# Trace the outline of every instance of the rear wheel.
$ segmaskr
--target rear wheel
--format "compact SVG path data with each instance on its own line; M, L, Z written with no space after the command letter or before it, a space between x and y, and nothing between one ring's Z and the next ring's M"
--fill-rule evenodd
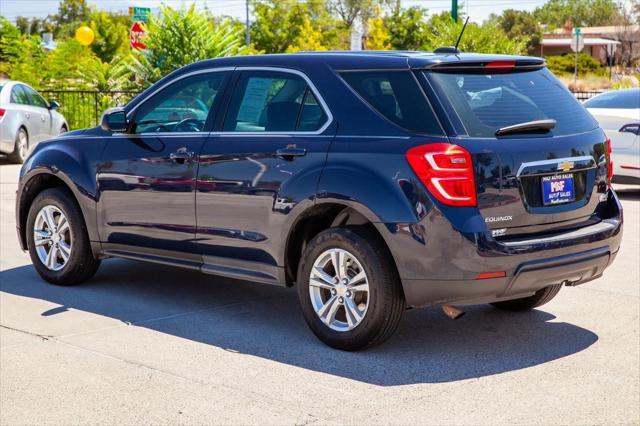
M516 299L492 303L491 305L501 310L516 311L526 311L544 305L553 299L558 293L562 287L562 284L557 284L546 287L538 291L534 295L524 298Z
M310 328L319 339L331 347L344 350L356 350L382 343L392 335L398 325L405 308L404 299L399 280L388 251L374 233L362 227L344 227L329 229L318 234L306 247L298 272L297 286L299 299L305 319Z
M26 158L28 151L29 146L28 135L25 129L21 127L18 131L16 137L14 145L14 149L12 153L8 154L7 159L12 162L19 164L23 163Z
M100 262L93 257L85 224L78 206L67 192L58 188L52 188L44 191L36 196L29 210L26 229L29 253L34 266L41 277L51 283L59 285L72 285L80 283L92 277L98 269Z

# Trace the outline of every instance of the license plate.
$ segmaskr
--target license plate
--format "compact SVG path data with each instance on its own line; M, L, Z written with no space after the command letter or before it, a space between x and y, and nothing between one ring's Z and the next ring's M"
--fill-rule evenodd
M546 176L542 177L542 186L543 204L548 205L572 202L575 198L573 174L562 174L562 175Z

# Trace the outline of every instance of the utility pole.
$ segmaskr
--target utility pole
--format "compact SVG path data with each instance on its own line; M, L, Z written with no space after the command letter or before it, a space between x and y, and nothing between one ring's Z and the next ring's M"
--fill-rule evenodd
M451 16L454 22L457 23L458 21L458 0L452 0L451 9Z
M250 33L249 12L249 0L245 0L245 5L246 19L245 23L246 25L246 31L245 42L248 47L250 44Z

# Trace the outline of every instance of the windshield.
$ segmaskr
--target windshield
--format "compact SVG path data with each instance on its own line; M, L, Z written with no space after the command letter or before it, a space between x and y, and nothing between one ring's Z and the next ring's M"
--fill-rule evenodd
M537 120L555 120L557 125L545 135L564 135L587 132L596 128L597 124L568 90L546 69L541 70L491 74L456 72L424 72L433 83L440 96L449 100L467 134L472 137L495 137L497 129Z
M597 96L586 101L583 105L587 108L601 108L624 109L635 109L640 108L640 89L630 89L628 90L612 91Z

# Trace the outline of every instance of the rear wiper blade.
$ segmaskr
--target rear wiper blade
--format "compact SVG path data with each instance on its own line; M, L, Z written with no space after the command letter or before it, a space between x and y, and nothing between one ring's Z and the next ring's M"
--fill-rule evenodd
M513 125L503 127L496 130L495 135L498 136L513 133L522 133L540 131L548 131L554 128L557 124L556 120L552 119L544 119L542 120L535 120L527 122L520 123Z

